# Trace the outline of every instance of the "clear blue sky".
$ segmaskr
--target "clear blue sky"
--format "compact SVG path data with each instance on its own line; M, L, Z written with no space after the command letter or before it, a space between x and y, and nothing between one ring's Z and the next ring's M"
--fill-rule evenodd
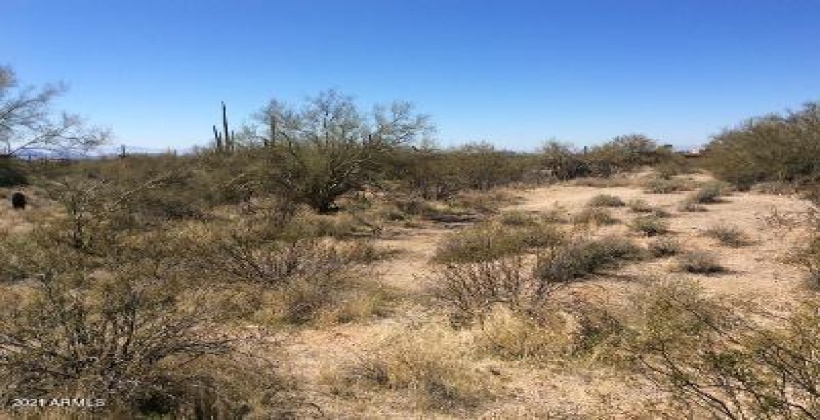
M749 116L798 107L805 101L820 100L820 0L610 0L606 1L426 0L186 0L0 0L0 63L13 66L22 80L35 84L63 80L72 88L58 105L86 116L95 123L113 128L117 143L148 147L182 147L210 141L210 126L219 120L219 101L226 100L233 123L240 123L274 96L292 103L329 87L355 95L363 105L403 98L434 118L442 145L485 139L505 148L532 149L551 137L581 145L598 143L619 134L638 132L681 146L699 144L716 132Z

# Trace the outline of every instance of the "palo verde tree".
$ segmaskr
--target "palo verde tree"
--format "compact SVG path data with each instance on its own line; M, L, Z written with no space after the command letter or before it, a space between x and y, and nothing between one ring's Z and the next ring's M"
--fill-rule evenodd
M308 99L301 107L293 107L274 100L256 117L267 129L267 134L257 135L271 160L264 175L277 192L294 201L306 204L322 213L334 211L336 199L347 192L362 188L368 182L376 181L382 175L385 158L398 147L421 140L433 131L427 116L415 113L411 103L395 102L388 106L375 106L371 112L365 112L356 105L351 97L330 89Z
M0 156L8 157L18 155L31 150L44 150L57 152L84 151L101 144L108 139L109 133L105 130L87 127L78 115L63 113L56 117L51 108L53 100L67 90L63 84L49 85L38 88L31 86L20 86L13 70L9 67L0 67Z

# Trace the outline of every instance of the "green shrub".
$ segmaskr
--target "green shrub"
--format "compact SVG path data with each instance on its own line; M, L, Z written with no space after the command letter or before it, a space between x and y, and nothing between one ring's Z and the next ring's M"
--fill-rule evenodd
M652 240L648 245L648 252L654 257L666 257L675 255L681 252L682 246L678 240L670 237L662 237Z
M682 253L678 257L677 266L679 270L697 274L711 274L725 272L726 268L722 266L714 255L705 251L693 250Z
M605 194L600 194L593 197L588 201L587 206L590 207L620 207L626 205L619 197L611 195Z
M635 231L643 234L649 236L663 235L669 232L669 227L667 222L660 218L654 215L647 216L643 216L637 217L630 223L630 227Z
M756 183L769 181L812 184L820 177L820 161L815 157L820 156L820 144L817 140L820 132L820 106L817 102L804 104L803 109L781 115L771 115L751 119L714 137L707 146L705 166L718 178L730 182L743 190Z
M704 233L705 236L718 240L723 246L738 247L749 245L751 242L747 235L736 227L732 226L715 226L707 229Z

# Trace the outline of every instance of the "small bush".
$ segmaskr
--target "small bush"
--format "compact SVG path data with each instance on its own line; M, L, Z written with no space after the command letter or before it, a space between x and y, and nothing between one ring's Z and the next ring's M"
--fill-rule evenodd
M607 225L611 225L619 223L618 219L614 218L609 210L602 208L593 207L589 208L586 208L573 216L571 221L575 224L595 225L600 226Z
M544 224L530 227L508 228L490 224L472 227L447 235L438 246L434 261L442 263L458 263L484 261L528 252L531 248L539 248L563 242L563 234L552 225Z
M693 202L700 204L708 204L717 203L721 201L720 197L727 193L727 187L725 183L721 182L711 182L702 187L693 194L690 197Z
M633 212L638 213L651 213L655 208L646 201L642 199L632 199L627 204L628 208Z
M697 274L711 274L725 272L726 268L719 264L715 256L705 251L696 251L689 251L679 255L677 265L680 270Z
M588 201L587 206L590 207L620 207L625 205L622 199L616 196L605 194L600 194L593 197Z
M751 242L747 235L734 226L715 226L708 229L704 232L705 236L718 240L721 245L733 247L742 247L750 244Z
M644 192L651 194L668 194L689 189L689 185L685 181L678 179L667 179L660 177L654 177L645 182L644 187Z
M676 255L682 251L682 244L677 240L670 237L661 237L655 239L649 243L648 250L651 256L659 258Z
M433 294L450 310L451 320L455 325L465 325L476 319L481 319L491 311L493 305L500 304L516 309L526 306L529 298L528 294L532 292L530 275L524 269L523 260L519 257L468 264L451 265L436 275L435 281L437 287Z
M640 259L643 255L642 250L633 242L626 238L610 236L598 239L582 239L571 242L563 246L554 248L548 252L540 255L537 261L534 274L543 284L542 288L546 288L550 285L568 283L596 273L602 269L612 267L623 261Z
M643 216L635 218L629 226L635 231L643 234L647 236L656 236L665 234L669 232L669 227L667 222L657 216L652 215L648 216Z

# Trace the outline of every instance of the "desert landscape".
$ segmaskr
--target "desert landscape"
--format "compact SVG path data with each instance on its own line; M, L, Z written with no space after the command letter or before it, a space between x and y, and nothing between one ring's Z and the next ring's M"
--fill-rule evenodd
M715 2L483 0L137 1L128 2L12 0L0 2L0 199L0 419L632 419L820 420L820 102L816 40L820 38L820 2Z

